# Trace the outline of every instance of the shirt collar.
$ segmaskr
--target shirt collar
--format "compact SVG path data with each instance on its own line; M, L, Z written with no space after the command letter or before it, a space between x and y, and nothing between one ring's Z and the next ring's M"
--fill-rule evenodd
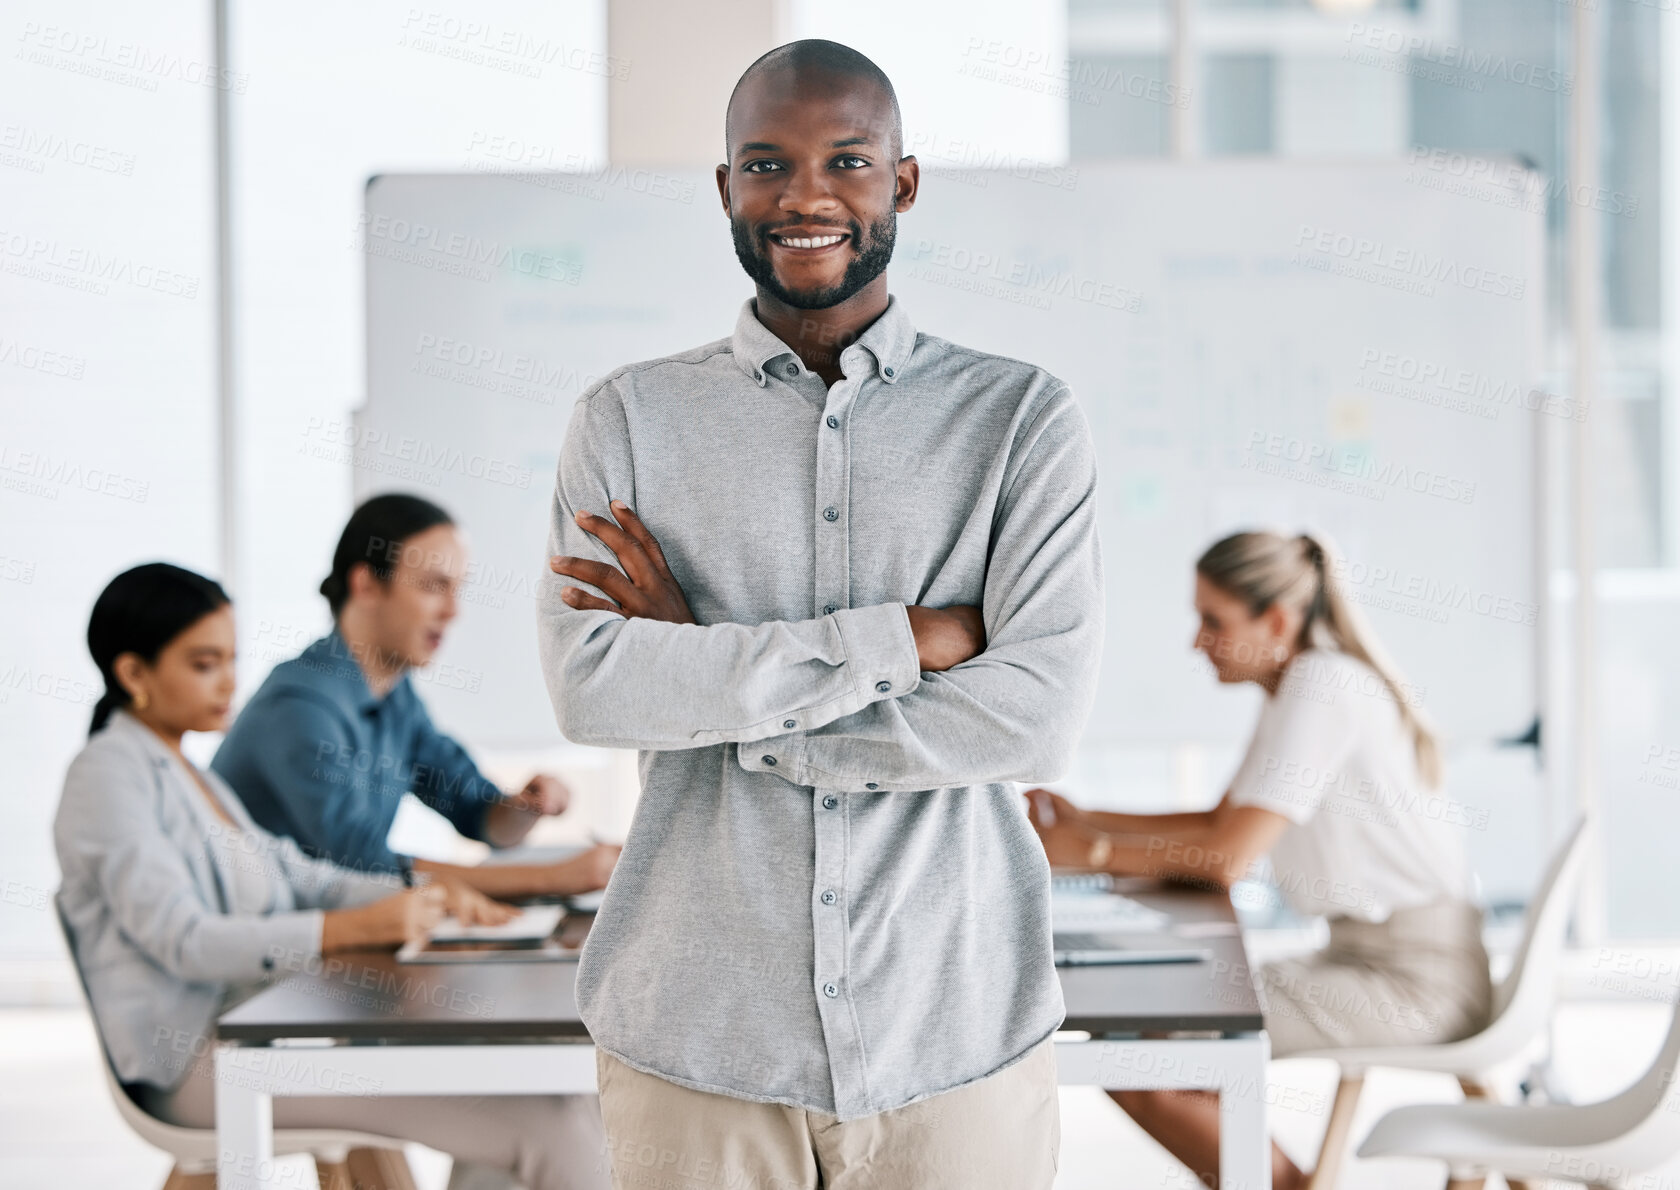
M891 385L901 378L914 348L917 331L896 296L890 296L887 308L846 351L861 348L869 352L874 361L876 377ZM739 367L762 388L767 382L766 365L781 356L798 356L757 318L754 299L747 299L742 305L732 339L733 355Z

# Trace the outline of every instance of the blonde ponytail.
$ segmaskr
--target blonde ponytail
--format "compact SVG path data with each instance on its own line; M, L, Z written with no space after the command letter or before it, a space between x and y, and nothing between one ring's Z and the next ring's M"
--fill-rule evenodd
M1368 665L1382 679L1413 742L1417 772L1427 788L1438 788L1443 775L1439 743L1415 696L1375 638L1358 609L1344 595L1336 578L1331 550L1310 533L1291 538L1268 530L1237 533L1215 543L1198 560L1196 569L1215 586L1243 600L1253 616L1279 602L1302 610L1302 631L1296 648L1320 647L1344 653Z

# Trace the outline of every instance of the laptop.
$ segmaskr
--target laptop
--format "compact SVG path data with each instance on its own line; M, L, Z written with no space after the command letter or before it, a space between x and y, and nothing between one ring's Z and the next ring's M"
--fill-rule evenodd
M1107 933L1077 932L1056 932L1053 936L1054 963L1059 966L1181 963L1206 961L1212 957L1212 951L1202 947L1166 944L1156 937Z

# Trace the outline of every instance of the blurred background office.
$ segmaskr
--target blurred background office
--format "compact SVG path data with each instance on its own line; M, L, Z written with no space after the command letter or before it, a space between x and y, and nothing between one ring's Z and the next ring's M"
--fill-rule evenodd
M1550 852L1579 808L1596 816L1550 1043L1509 1076L1535 1096L1587 1102L1629 1083L1656 1054L1680 971L1680 900L1669 892L1680 800L1680 204L1680 16L1666 0L944 0L752 0L294 4L3 0L0 10L0 394L0 742L8 772L0 803L0 1184L61 1187L160 1182L170 1163L124 1130L99 1085L95 1042L53 920L50 824L65 765L83 742L100 683L81 640L93 594L129 564L163 558L219 577L239 603L240 699L330 625L316 587L355 499L383 488L427 489L366 439L377 327L370 325L370 177L645 168L686 207L708 208L729 83L761 51L796 37L832 37L870 54L899 88L908 144L938 185L983 190L988 169L1064 183L1122 165L1268 161L1310 172L1326 163L1399 162L1423 175L1417 194L1453 193L1481 218L1512 194L1499 170L1525 167L1516 202L1534 215L1533 368L1522 384L1552 404L1526 410L1531 456L1480 479L1523 478L1526 519L1509 524L1510 584L1438 601L1452 574L1350 578L1368 615L1428 649L1439 624L1473 637L1522 628L1517 684L1532 695L1489 729L1445 734L1450 775L1486 903L1497 970ZM581 749L491 709L505 675L487 651L533 617L526 576L488 564L470 579L457 631L419 689L496 775L559 767L581 797L580 826L622 835L635 774L624 756ZM1094 725L1073 778L1092 804L1141 812L1208 805L1237 761L1256 696L1205 681L1206 716L1140 732ZM1172 1165L1092 1089L1064 1089L1062 1186L1177 1185ZM508 442L499 468L541 520L570 403L590 377L561 360L521 411L550 429ZM1273 1117L1284 1145L1314 1146L1333 1074L1280 1065ZM1246 913L1261 954L1311 943L1313 928L1259 893ZM1360 1128L1389 1104L1456 1097L1451 1079L1393 1073L1363 1104ZM1343 1185L1434 1186L1437 1164L1350 1164ZM416 853L471 859L417 804L396 825ZM1428 700L1468 699L1511 674L1434 670ZM1189 584L1180 566L1166 580L1184 668L1191 668ZM1144 532L1164 497L1115 474L1113 485ZM1404 383L1406 342L1377 342L1373 367ZM1287 404L1289 376L1254 368L1251 389ZM1113 395L1083 386L1092 417L1124 425ZM415 1153L416 1172L441 1187L448 1161ZM1128 582L1128 555L1109 540L1110 583ZM1382 541L1364 541L1352 563L1381 568ZM553 260L578 250L571 229L554 229ZM973 342L963 325L927 325L928 332ZM620 175L605 196L647 188ZM1148 240L1147 220L1116 231Z

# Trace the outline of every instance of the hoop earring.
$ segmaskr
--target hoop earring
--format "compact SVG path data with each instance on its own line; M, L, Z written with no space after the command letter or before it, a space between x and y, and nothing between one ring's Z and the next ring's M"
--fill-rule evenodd
M133 696L132 705L134 709L142 711L148 708L149 704L149 697L144 691L140 691Z

